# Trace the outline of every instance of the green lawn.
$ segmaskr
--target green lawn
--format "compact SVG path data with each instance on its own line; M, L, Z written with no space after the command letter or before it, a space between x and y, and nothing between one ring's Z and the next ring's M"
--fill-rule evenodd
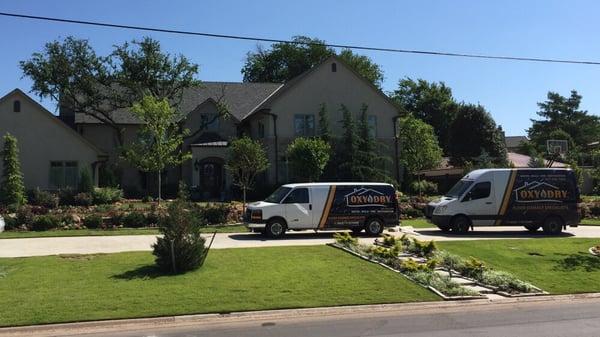
M498 269L513 273L518 277L554 294L594 292L600 292L600 257L595 257L587 252L590 247L600 243L600 239L585 239L545 238L543 239L511 240L496 240L437 242L440 248L466 257L471 256L478 258Z
M436 227L435 225L429 222L428 222L426 218L418 218L414 219L411 219L401 220L401 226L411 226L414 228L432 228Z
M43 237L56 237L79 236L102 236L125 235L155 235L160 233L157 228L120 228L119 229L109 230L92 229L70 230L58 230L42 231L38 232L34 231L26 231L22 232L16 231L9 231L0 233L0 239L20 238ZM213 226L202 228L202 232L209 233L216 231L219 233L234 233L247 232L248 230L244 225L223 225L221 226Z
M309 307L440 300L437 296L397 274L344 252L327 246L306 246L211 250L204 266L199 270L182 275L166 276L158 274L153 266L153 256L148 252L143 252L97 255L82 255L0 259L0 268L7 274L0 281L0 326L22 325L61 322L202 313Z
M600 219L597 219L585 218L581 220L580 225L598 226L600 226Z

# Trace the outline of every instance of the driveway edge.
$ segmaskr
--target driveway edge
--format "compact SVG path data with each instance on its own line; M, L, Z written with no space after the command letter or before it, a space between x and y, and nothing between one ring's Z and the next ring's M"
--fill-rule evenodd
M407 315L447 309L452 310L480 307L487 307L493 305L512 305L522 303L555 302L566 302L584 300L600 299L600 293L588 293L584 294L555 295L513 298L494 300L476 300L454 301L426 302L328 307L255 311L226 313L220 314L201 314L112 320L66 323L0 328L0 336L64 336L85 333L108 333L117 331L121 332L131 330L153 328L165 328L192 325L197 325L201 326L256 322L289 319L306 319L348 315L363 315L387 313Z

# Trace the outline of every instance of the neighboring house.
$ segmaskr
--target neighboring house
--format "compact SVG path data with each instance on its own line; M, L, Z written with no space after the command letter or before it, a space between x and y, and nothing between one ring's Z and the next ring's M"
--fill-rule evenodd
M527 142L529 141L527 137L525 136L506 136L505 139L505 143L507 151L508 152L518 152L519 150L520 144L523 142Z
M339 136L342 134L340 105L344 104L358 119L362 104L368 105L368 120L375 138L386 146L381 147L392 160L392 164L385 168L393 178L399 179L396 136L398 110L387 96L336 57L332 56L319 65L284 84L276 83L249 83L203 82L201 87L186 89L180 110L185 117L182 123L192 134L184 141L184 150L192 152L192 159L178 167L169 170L163 174L166 191L175 191L180 180L204 192L207 198L225 198L231 189L231 177L224 167L227 157L227 148L231 140L245 134L264 143L271 166L259 178L259 184L271 186L293 181L293 173L289 171L285 154L287 145L297 137L319 135L318 111L321 104L326 104L332 134ZM118 144L115 132L92 117L81 113L74 113L65 106L61 106L61 119L70 122L81 135L108 154L112 164L118 160ZM155 190L155 177L126 166L122 172L122 187L133 194L137 191ZM133 141L141 123L127 110L113 112L114 118L124 131L125 142ZM204 129L200 129L203 121L211 121L217 112L217 102L225 103L230 114L216 120Z
M0 149L3 144L2 138L7 132L17 138L19 151L19 157L25 185L27 189L39 188L52 190L67 187L77 187L81 170L88 169L97 183L98 169L101 162L106 159L104 153L64 123L54 115L18 88L0 98ZM0 173L3 165L0 161Z

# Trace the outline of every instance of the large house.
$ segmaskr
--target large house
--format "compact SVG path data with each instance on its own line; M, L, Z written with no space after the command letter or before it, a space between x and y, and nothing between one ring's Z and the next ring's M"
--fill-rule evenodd
M184 116L182 125L191 131L184 143L184 149L192 152L192 159L163 173L163 184L166 191L175 191L180 180L204 193L206 198L226 198L231 190L232 180L224 165L227 158L227 148L231 140L242 135L247 135L262 142L267 150L270 165L268 169L259 179L259 184L276 185L295 180L288 168L285 152L288 144L297 137L318 135L318 112L321 105L325 104L333 134L341 135L342 103L358 118L362 104L368 105L368 120L375 138L386 146L381 147L392 160L385 168L393 178L399 179L396 132L398 110L387 96L336 57L332 56L314 68L285 83L251 83L203 82L201 87L186 89L180 109ZM21 157L34 151L39 162L35 168L28 167L31 163L22 160L27 187L38 186L46 188L61 187L47 180L57 159L35 148L41 142L59 152L68 151L72 148L87 146L89 154L79 154L74 158L63 158L64 166L77 162L78 168L89 166L98 175L98 161L105 160L102 164L106 169L119 161L117 136L114 130L88 115L74 112L67 106L61 106L59 118L52 118L52 124L60 125L60 130L51 132L64 134L48 138L48 124L14 123L6 127L4 122L0 126L0 135L8 131L17 135L21 144ZM119 162L121 185L126 192L132 195L155 190L155 177ZM141 123L129 111L114 111L113 116L124 131L124 143L134 140ZM218 101L227 105L228 114L218 117ZM35 104L30 98L22 98L29 104ZM73 180L64 180L59 183L66 184ZM52 116L45 111L47 119ZM44 109L36 104L35 109ZM11 101L6 96L2 100Z

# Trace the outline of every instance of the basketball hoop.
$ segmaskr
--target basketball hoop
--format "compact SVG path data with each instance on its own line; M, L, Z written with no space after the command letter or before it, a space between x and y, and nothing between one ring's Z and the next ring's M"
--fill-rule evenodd
M547 140L547 151L551 159L547 163L547 167L552 167L553 163L558 159L564 159L568 151L568 140Z

